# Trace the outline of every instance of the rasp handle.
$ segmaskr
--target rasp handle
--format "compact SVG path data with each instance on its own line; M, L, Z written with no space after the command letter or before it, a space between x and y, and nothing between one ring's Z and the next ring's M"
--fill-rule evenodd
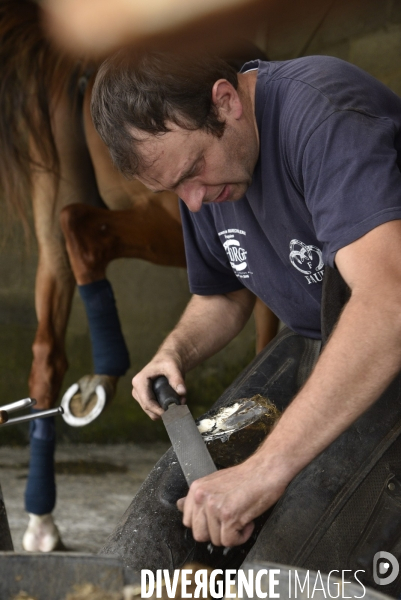
M152 382L154 393L157 401L162 408L166 411L168 407L172 404L181 405L180 397L170 385L166 377L164 376L160 376Z

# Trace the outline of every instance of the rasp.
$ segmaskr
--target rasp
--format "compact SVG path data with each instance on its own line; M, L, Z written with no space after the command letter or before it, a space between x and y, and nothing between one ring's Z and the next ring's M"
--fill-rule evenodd
M159 404L165 411L162 418L174 450L189 487L195 480L217 471L206 445L187 406L180 403L180 398L169 384L166 376L161 376L153 381L153 388L155 396Z

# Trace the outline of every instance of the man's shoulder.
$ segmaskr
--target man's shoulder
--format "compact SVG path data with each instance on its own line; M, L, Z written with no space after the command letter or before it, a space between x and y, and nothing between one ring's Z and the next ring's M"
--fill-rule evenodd
M272 129L272 123L280 123L281 133L287 131L292 141L294 135L300 135L306 138L316 127L330 116L339 112L349 112L363 114L372 117L390 119L398 123L401 112L401 100L396 94L372 76L356 66L335 57L323 56L310 56L286 61L259 62L258 81L255 94L256 112L259 129Z
M399 98L387 87L368 73L355 65L335 57L320 55L316 55L283 61L273 61L267 62L259 61L258 78L262 89L266 83L272 86L280 86L285 90L284 97L288 98L289 88L296 89L299 98L293 96L290 100L302 100L303 95L312 96L316 98L319 96L329 102L331 106L340 109L361 110L370 113L376 101L388 98L390 102L400 102Z
M349 77L357 75L370 77L367 73L355 65L336 57L323 55L313 55L293 59L278 61L253 61L258 67L260 74L268 73L270 81L276 81L282 79L292 79L296 81L304 81L308 82L316 78L319 81L324 81L326 78L331 80L338 77Z

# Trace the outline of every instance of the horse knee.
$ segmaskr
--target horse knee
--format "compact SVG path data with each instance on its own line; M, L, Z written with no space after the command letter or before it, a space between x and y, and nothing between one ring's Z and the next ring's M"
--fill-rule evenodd
M99 236L96 231L97 220L94 208L81 204L72 204L63 208L60 214L60 225L65 238L66 246L72 270L76 279L79 284L84 284L89 283L103 277L108 262L104 247L99 241Z
M80 204L72 204L63 208L60 213L60 224L67 246L68 254L81 253L87 245L86 234L87 214L87 206ZM86 258L90 264L91 259L90 254Z

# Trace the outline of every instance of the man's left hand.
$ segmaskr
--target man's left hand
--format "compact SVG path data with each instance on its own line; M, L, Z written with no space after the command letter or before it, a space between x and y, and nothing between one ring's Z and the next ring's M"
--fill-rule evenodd
M266 470L266 465L255 462L255 455L240 465L223 470L193 482L187 496L177 501L177 506L183 513L183 522L185 526L191 528L194 539L200 542L210 541L217 546L235 546L246 542L252 534L254 527L253 519L261 514L276 502L283 493L286 486L282 484L277 485L277 476L274 482L269 480Z

